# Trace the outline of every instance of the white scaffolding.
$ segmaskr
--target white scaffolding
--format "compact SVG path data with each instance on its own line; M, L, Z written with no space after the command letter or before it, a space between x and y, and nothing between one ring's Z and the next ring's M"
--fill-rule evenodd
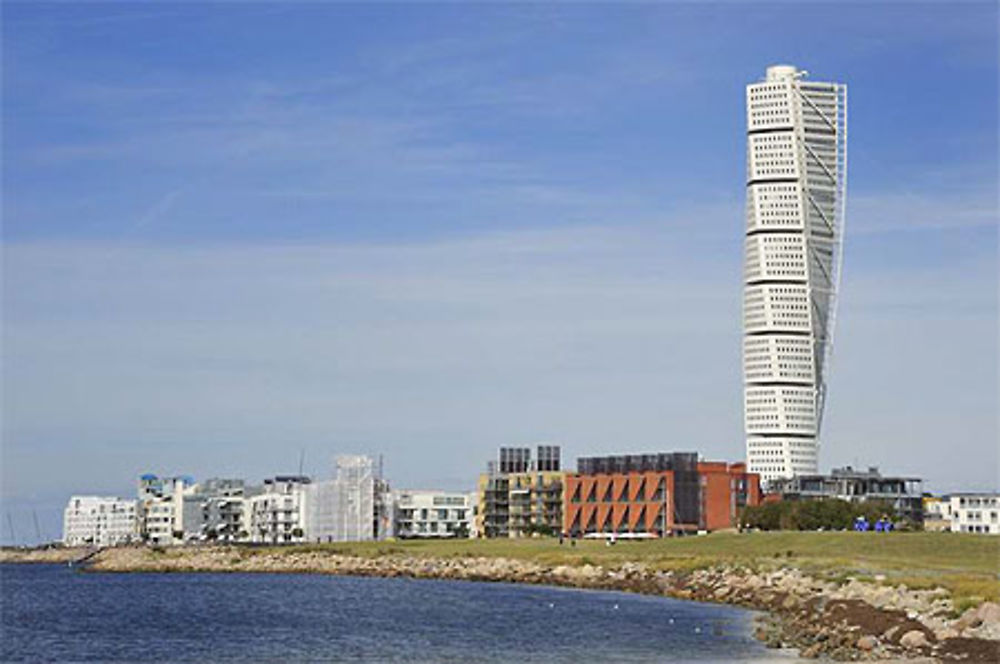
M311 483L306 489L306 539L315 542L338 542L376 540L376 490L377 482L375 460L366 456L345 456L337 456L335 463L335 474L333 479Z

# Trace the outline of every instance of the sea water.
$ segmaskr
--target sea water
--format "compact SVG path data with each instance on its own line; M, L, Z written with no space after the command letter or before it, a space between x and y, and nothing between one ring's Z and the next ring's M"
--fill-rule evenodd
M1 661L204 662L330 661L335 662L731 662L781 659L751 637L753 613L738 608L624 593L499 583L346 577L298 574L133 573L117 574L83 572L63 565L0 565Z

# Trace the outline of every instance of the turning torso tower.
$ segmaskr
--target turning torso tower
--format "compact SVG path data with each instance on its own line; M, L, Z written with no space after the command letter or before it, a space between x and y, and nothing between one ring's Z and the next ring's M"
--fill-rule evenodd
M747 85L747 182L743 325L744 410L748 468L765 480L818 471L818 449L824 402L827 364L832 338L843 234L846 173L846 85L805 80L806 73L790 65L768 67L765 81Z

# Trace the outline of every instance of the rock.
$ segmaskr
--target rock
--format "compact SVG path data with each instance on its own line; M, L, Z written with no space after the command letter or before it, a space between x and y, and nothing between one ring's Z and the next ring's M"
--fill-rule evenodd
M910 648L914 649L923 647L929 645L926 635L921 630L910 630L902 636L899 643L905 648Z
M993 602L984 602L975 612L976 617L986 624L1000 624L1000 605Z
M959 637L959 632L951 627L946 627L935 631L935 636L938 641L942 641L946 639L955 638Z
M872 651L878 644L878 640L875 636L867 635L858 639L856 643L857 648L863 651Z
M781 603L781 608L788 610L796 609L799 605L799 600L796 596L792 595L788 595Z
M805 649L800 652L800 657L807 659L815 659L819 657L821 653L822 648L822 644L817 643L812 645Z
M954 623L954 628L960 632L970 628L975 628L982 624L982 620L978 614L978 610L970 608L964 612L960 618Z

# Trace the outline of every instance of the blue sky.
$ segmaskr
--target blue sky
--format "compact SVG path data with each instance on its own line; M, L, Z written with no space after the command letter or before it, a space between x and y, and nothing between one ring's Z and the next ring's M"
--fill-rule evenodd
M408 5L253 4L8 4L3 5L3 501L21 539L33 538L32 510L52 537L70 492L130 493L140 471L262 477L294 470L304 449L308 471L325 476L334 453L381 452L395 486L470 487L498 445L557 440L568 457L601 452L694 449L711 458L743 458L739 356L744 146L743 88L773 63L786 62L849 85L849 199L844 271L821 466L852 463L923 476L935 490L997 486L997 79L997 7L991 3L861 4Z

